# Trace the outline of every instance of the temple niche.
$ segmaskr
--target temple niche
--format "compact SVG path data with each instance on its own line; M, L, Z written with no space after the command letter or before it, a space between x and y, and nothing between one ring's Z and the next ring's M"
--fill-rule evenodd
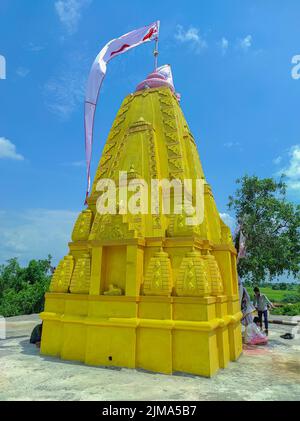
M211 376L238 358L242 351L239 302L237 285L236 256L229 229L220 218L211 189L205 178L194 139L187 124L172 86L165 81L160 85L161 75L154 73L138 85L137 90L124 99L108 136L95 177L87 208L80 213L74 227L68 253L59 263L46 296L45 310L41 315L43 322L41 353L94 365L139 368L164 373L183 372L207 376ZM97 213L97 203L100 193L96 188L99 180L108 178L115 181L117 193L120 189L119 171L126 172L128 182L143 179L151 186L151 180L198 179L204 180L204 218L199 225L188 225L186 214L164 214L159 206L156 214L132 214L128 213L104 214ZM124 206L122 200L118 198L117 212Z

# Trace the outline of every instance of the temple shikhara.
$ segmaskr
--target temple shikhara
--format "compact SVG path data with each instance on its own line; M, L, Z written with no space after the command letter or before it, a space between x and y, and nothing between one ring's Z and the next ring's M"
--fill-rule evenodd
M108 136L94 180L87 207L78 217L74 227L68 253L60 262L53 276L45 302L45 310L41 315L43 322L41 353L67 360L75 360L91 365L139 368L162 373L184 372L205 376L211 376L238 358L242 350L242 345L236 262L236 253L229 229L220 218L210 186L205 180L195 141L184 116L172 85L160 74L154 72L138 85L136 90L124 99ZM141 178L151 185L151 179L200 179L204 180L204 220L198 225L187 225L185 213L129 214L100 214L95 207L100 193L96 188L98 181L104 178L114 180L119 190L119 171L127 172L128 181ZM117 198L117 210L122 205Z

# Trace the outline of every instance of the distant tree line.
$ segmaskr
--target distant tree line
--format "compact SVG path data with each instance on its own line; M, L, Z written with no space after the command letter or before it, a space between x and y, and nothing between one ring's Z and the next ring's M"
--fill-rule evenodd
M44 296L49 287L52 269L51 264L51 257L50 254L46 260L31 260L26 267L21 267L16 257L8 260L7 264L0 265L0 315L5 317L42 312L44 304Z
M270 288L273 290L282 290L293 291L298 290L298 291L300 295L300 284L295 282L275 282L277 283L269 282L261 282L260 285L261 287L266 288ZM250 289L253 285L253 283L248 281L246 281L245 284L246 287L250 287Z

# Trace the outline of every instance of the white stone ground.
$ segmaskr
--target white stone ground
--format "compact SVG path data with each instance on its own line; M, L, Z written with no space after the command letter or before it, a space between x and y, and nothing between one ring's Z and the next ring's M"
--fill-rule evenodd
M282 333L291 332L292 326L270 325L270 345L245 349L238 362L231 363L227 369L220 371L212 380L190 375L175 375L171 376L144 372L139 370L119 369L93 367L57 359L40 356L39 351L35 346L29 344L29 336L32 329L37 323L38 317L33 315L7 319L7 338L0 341L0 400L167 400L300 400L300 339L286 340L279 338Z

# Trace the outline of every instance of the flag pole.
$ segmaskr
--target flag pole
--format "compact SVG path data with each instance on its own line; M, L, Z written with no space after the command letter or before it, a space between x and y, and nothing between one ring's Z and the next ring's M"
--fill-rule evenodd
M158 37L156 37L155 40L155 48L153 53L154 55L154 72L157 68L158 64L158 53L159 55L158 48Z

